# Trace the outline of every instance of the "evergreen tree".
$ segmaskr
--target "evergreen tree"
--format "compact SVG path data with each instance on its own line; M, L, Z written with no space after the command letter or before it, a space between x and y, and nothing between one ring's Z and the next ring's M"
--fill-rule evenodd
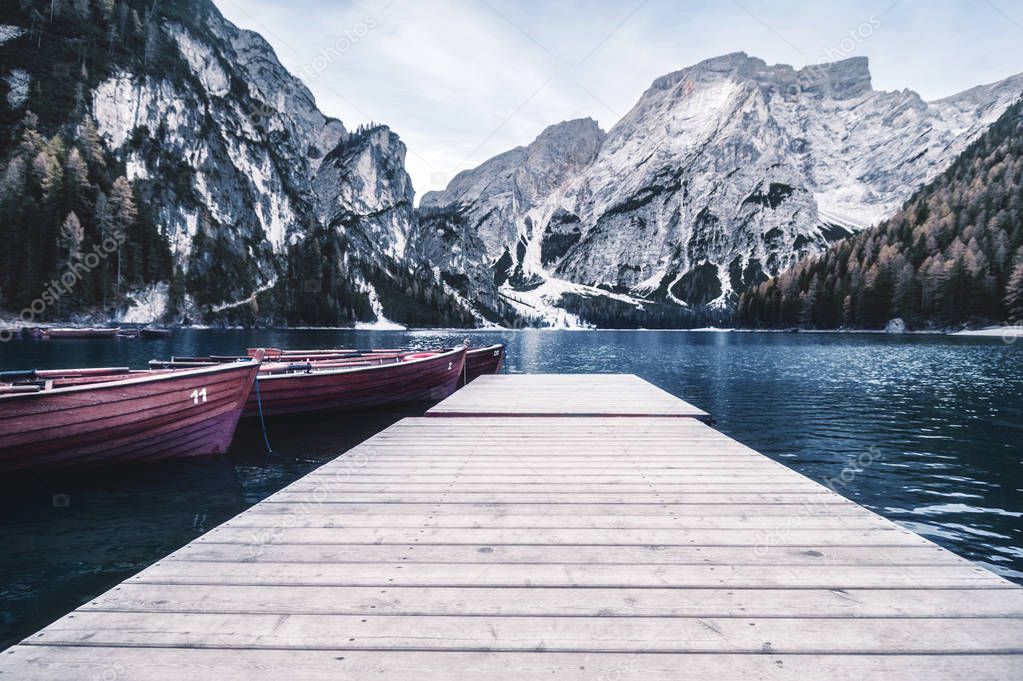
M74 271L74 266L81 262L82 254L82 246L84 239L84 231L76 213L70 212L59 230L58 247L62 257L59 276ZM60 299L59 308L63 310L66 305L75 301L81 296L80 282L76 281L72 289L65 292L64 296Z
M58 245L61 250L63 267L66 268L81 261L82 253L82 247L85 237L83 228L80 221L74 212L70 212L61 226Z
M106 161L103 149L103 145L94 121L91 115L87 115L82 124L79 142L90 165L97 168L106 168Z
M137 218L137 210L130 185L125 177L121 176L116 179L112 187L108 201L110 216L110 223L109 237L117 242L116 257L116 263L115 292L119 298L121 294L124 276L123 257L123 245L132 229Z

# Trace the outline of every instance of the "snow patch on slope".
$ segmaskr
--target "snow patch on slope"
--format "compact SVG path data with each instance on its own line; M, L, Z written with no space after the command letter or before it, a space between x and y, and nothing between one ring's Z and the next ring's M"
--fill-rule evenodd
M372 322L357 322L354 328L362 330L407 330L405 326L388 320L384 314L383 307L378 294L374 287L370 284L366 284L363 290L366 294L370 305L376 319Z
M117 319L121 323L140 324L148 324L156 321L163 317L167 309L169 287L167 283L158 283L142 289L128 292L129 305L118 314Z
M29 73L20 69L15 69L4 77L8 87L7 104L12 109L17 109L23 106L28 100L31 77Z
M22 28L18 26L6 24L0 24L0 46L23 35L26 31Z
M221 304L212 307L210 312L218 313L233 308L239 307L245 305L250 305L254 304L258 295L271 289L277 284L275 279L259 287L249 296L241 300Z

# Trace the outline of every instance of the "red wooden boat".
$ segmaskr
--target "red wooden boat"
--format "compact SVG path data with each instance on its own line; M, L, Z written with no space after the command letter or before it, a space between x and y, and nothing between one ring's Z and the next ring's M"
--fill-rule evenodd
M505 348L503 344L494 345L480 348L470 348L467 353L466 368L463 385L482 375L499 373L505 356Z
M0 392L0 472L71 466L107 464L215 454L226 452L263 358L259 353L249 361L184 370L130 371L125 369L31 372L11 372L3 376L5 391Z
M437 352L409 353L368 358L353 358L343 357L302 362L282 361L263 365L242 415L248 417L259 415L260 406L266 416L332 410L352 410L370 407L441 400L457 390L465 369L466 348L459 348Z
M57 339L87 339L110 338L117 338L120 331L116 326L112 328L49 328L43 329L42 333L44 338Z
M274 348L266 348L266 361L310 362L371 360L376 358L405 354L409 351L376 349L370 350L331 349L297 350L285 350ZM499 373L505 357L505 348L502 343L479 348L468 347L463 385L481 375ZM249 349L250 354L255 349Z

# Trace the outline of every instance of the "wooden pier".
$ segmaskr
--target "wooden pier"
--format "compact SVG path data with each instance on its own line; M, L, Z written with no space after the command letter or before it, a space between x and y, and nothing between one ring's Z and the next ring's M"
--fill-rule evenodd
M62 679L448 680L666 681L776 679L823 681L1013 680L1023 678L1023 589L890 522L709 427L705 413L633 377L499 376L480 378L422 418L405 419L203 536L0 655L0 680Z

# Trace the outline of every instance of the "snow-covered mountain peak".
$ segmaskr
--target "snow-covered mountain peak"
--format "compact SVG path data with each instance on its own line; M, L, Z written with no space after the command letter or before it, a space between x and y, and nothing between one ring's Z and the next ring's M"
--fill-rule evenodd
M791 96L799 92L808 92L837 99L846 99L870 92L872 88L868 59L862 56L852 57L843 60L810 65L797 70L793 66L785 64L768 65L763 59L749 56L744 52L736 52L704 60L691 66L655 79L644 96L655 96L655 93L676 89L681 85L688 90L704 85L729 81L740 83L754 83L768 91Z

